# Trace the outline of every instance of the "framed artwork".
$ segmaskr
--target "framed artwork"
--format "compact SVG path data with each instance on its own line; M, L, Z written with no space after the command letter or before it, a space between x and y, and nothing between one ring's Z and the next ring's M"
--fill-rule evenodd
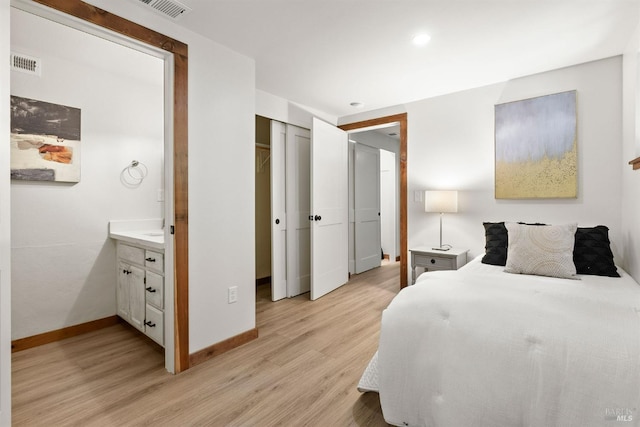
M569 91L560 93L495 105L495 199L577 198L577 136L576 91Z
M68 182L80 182L80 174L81 109L11 95L11 156L10 163L12 179L17 180Z

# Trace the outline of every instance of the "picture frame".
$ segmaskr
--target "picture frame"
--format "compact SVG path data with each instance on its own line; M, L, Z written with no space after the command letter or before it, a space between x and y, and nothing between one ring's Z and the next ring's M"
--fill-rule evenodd
M12 180L67 182L76 183L80 181L81 163L80 151L81 133L81 109L12 95L11 100L11 158L10 163Z
M576 106L577 93L575 90L495 105L495 199L577 198L577 158L577 121Z

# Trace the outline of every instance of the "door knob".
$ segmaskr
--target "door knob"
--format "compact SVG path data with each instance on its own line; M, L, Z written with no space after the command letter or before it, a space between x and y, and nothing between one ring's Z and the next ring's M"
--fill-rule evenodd
M275 222L276 225L280 223L280 220L278 219L276 219Z

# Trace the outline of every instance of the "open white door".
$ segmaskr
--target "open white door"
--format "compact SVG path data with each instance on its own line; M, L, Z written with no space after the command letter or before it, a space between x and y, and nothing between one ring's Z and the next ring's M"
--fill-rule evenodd
M286 125L286 204L287 224L286 243L287 297L293 297L310 291L310 218L310 131L291 125Z
M354 168L355 192L354 196L355 202L355 273L357 274L381 266L381 239L380 216L380 149L357 143L355 147L355 164Z
M271 120L271 146L270 150L271 174L271 268L271 290L272 302L285 298L287 293L286 282L286 235L285 178L285 154L286 128L285 124Z
M340 287L348 281L348 134L340 129L314 118L312 126L311 141L311 214L309 218L311 222L311 300L314 300Z

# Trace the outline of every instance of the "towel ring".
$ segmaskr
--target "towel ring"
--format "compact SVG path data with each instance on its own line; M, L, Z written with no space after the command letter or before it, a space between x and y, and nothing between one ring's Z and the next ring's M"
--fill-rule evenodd
M121 173L121 181L127 186L133 188L138 187L142 182L148 173L148 169L145 164L134 159L130 164L123 169Z

